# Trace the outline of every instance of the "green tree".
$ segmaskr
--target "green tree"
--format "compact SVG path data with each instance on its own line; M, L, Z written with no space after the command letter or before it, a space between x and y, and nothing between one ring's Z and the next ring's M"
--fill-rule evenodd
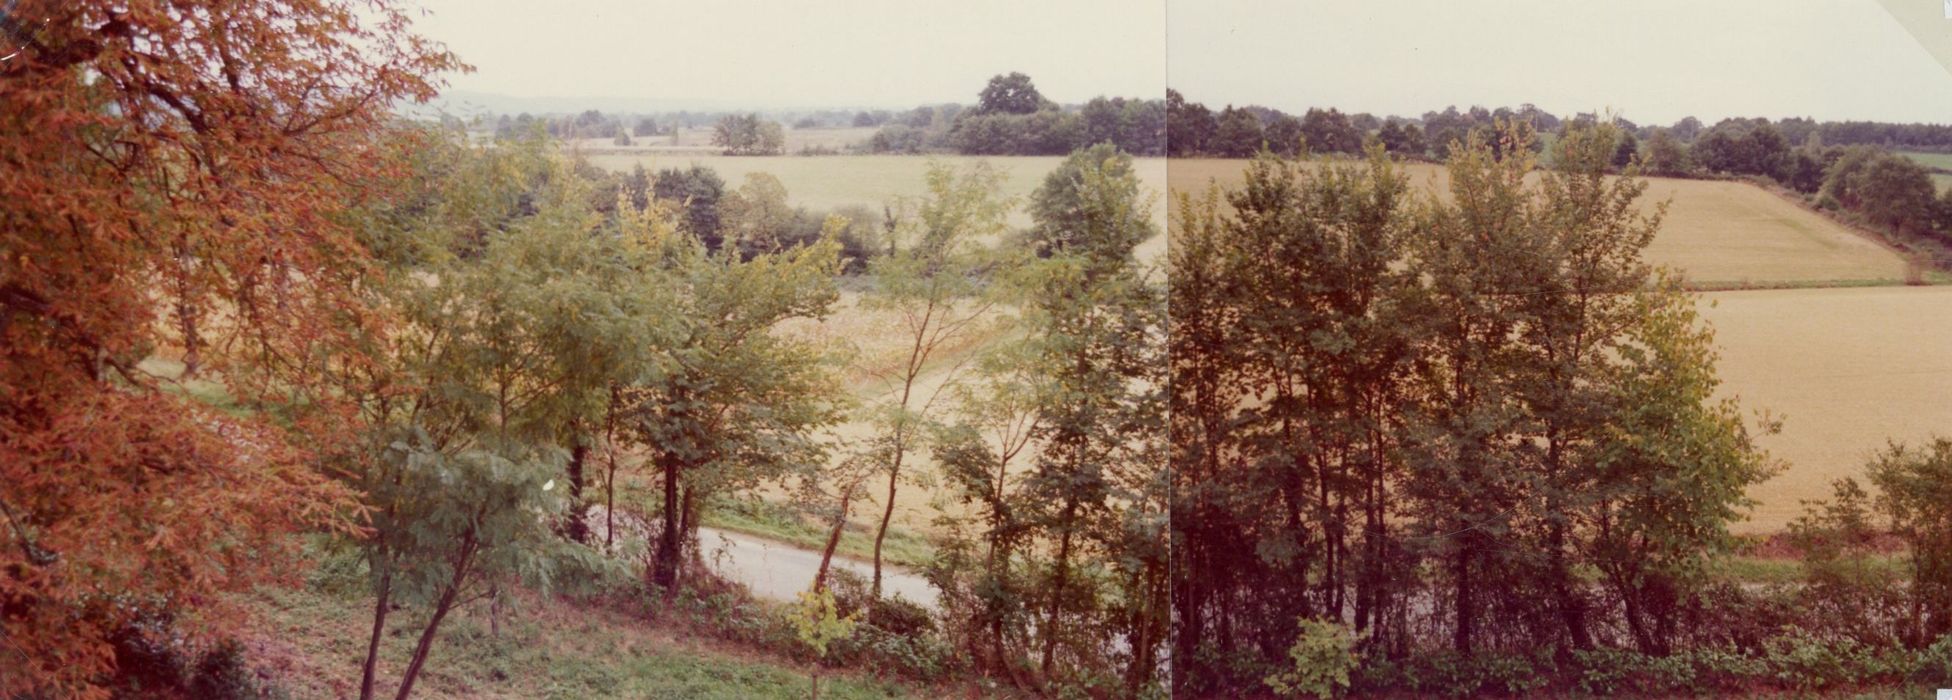
M1050 105L1036 89L1030 77L1020 72L1013 72L1006 75L993 76L979 94L979 101L976 110L978 114L1029 114L1045 109Z
M1167 138L1166 151L1170 155L1183 157L1207 153L1216 127L1213 113L1201 103L1186 101L1178 91L1169 88L1167 92L1166 119Z
M380 637L390 608L399 601L432 607L396 695L405 699L425 665L445 615L474 599L494 596L500 580L517 577L544 586L564 563L588 566L588 550L565 545L549 528L565 512L581 528L582 460L593 441L589 435L608 407L609 386L648 359L639 349L656 344L660 326L647 316L660 297L647 251L637 239L603 228L581 183L543 141L532 140L483 149L438 144L424 159L425 174L406 205L379 214L369 235L394 272L373 288L406 322L404 330L374 338L394 363L344 377L375 429L364 454L353 454L347 471L367 502L373 533L362 542L374 579L375 611L361 688L361 698L372 696Z
M942 163L929 164L926 195L901 202L891 233L891 251L869 265L875 288L863 301L863 308L894 313L904 348L892 361L873 360L868 363L885 389L885 399L876 408L873 421L881 435L881 455L889 481L875 538L871 597L880 598L882 578L882 547L892 520L905 461L933 430L944 392L955 393L963 363L943 366L954 350L987 333L992 304L979 286L985 241L997 239L1007 230L1007 214L1013 204L1000 195L1003 175L980 161L961 171ZM918 389L923 376L939 373L947 375L924 397Z
M1904 539L1909 549L1911 611L1903 639L1914 648L1923 647L1952 633L1952 516L1948 516L1946 504L1952 501L1952 439L1937 438L1917 447L1894 444L1874 459L1868 469L1869 481L1879 489L1877 504L1888 520L1888 529Z
M1030 502L1026 518L1052 548L1047 578L1040 584L1044 613L1038 625L1041 676L1053 679L1060 645L1082 660L1093 658L1107 646L1103 638L1083 637L1085 643L1061 644L1074 631L1066 618L1089 616L1101 582L1079 566L1096 552L1109 559L1131 554L1164 578L1164 530L1153 531L1159 540L1149 551L1131 547L1130 531L1115 524L1164 518L1153 484L1163 484L1164 465L1156 449L1163 408L1158 392L1164 299L1146 280L1132 255L1137 245L1158 233L1149 216L1150 203L1140 197L1129 157L1102 144L1072 154L1032 197L1039 251L1049 256L1027 271L1025 310L1031 325L1032 351L1049 381L1048 394L1041 398L1037 440L1043 446L1023 487L1042 496ZM1127 670L1128 689L1155 682L1157 656L1151 648L1134 648L1135 661ZM1151 595L1154 589L1140 582L1121 591L1126 595ZM1145 615L1165 616L1164 604L1143 607ZM1154 646L1164 641L1137 634L1127 638Z
M723 147L725 155L767 155L781 153L784 149L784 129L776 122L761 119L757 114L733 115L723 116L714 126L712 145Z
M839 271L838 241L830 234L815 244L746 258L731 250L709 251L697 238L652 227L651 243L672 298L663 311L674 328L658 347L652 368L623 390L622 422L631 438L646 451L661 480L661 521L646 578L670 593L683 581L684 563L695 550L699 514L715 495L750 488L826 461L826 454L813 432L834 421L838 390L828 369L828 352L814 343L773 332L787 319L824 317L838 298L833 279ZM833 234L845 223L831 218L825 228Z
M1228 106L1219 114L1213 136L1208 144L1208 150L1215 155L1232 158L1243 158L1251 156L1262 148L1264 135L1260 121L1252 112ZM1311 148L1318 147L1312 144Z

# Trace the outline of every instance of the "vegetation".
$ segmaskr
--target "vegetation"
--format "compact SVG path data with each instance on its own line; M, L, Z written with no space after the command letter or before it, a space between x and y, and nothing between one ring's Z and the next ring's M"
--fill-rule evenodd
M785 148L784 132L778 123L760 119L756 114L729 115L722 118L714 125L712 144L723 148L726 155L768 155L781 153Z
M192 4L127 6L106 2L23 3L9 11L42 21L20 39L0 85L0 161L7 163L0 208L0 483L0 572L0 696L106 697L101 681L121 663L114 639L160 633L148 622L170 614L189 621L175 632L209 640L237 623L220 594L285 577L295 556L284 535L306 530L354 531L354 494L331 479L321 460L361 432L352 405L328 386L332 373L381 361L360 339L384 320L355 283L372 271L344 207L380 197L403 152L387 138L392 102L429 100L438 86L432 75L460 66L442 47L405 36L401 9L383 1L356 15L334 3L290 0L209 12ZM143 372L138 363L164 346L180 349L186 374L219 383L251 416L224 414L164 389L172 381ZM156 46L174 47L171 60L141 58Z
M1449 198L1418 201L1378 146L1366 164L1308 169L1268 157L1255 161L1224 213L1216 193L1182 203L1173 262L1173 409L1176 647L1178 688L1191 693L1239 692L1258 685L1299 633L1295 618L1352 622L1367 669L1447 653L1463 659L1630 648L1658 656L1689 645L1703 630L1681 623L1702 584L1701 568L1728 544L1726 528L1746 502L1743 490L1772 472L1732 402L1714 400L1713 351L1689 298L1639 260L1661 219L1631 206L1646 184L1608 176L1617 138L1610 126L1576 126L1554 142L1553 169L1534 172L1524 124L1505 127L1502 149L1473 136L1451 153Z

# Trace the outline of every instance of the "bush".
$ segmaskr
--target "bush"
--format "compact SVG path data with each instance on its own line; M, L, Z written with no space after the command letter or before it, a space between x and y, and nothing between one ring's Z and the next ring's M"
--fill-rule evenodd
M1362 637L1346 626L1336 622L1314 620L1305 617L1298 620L1299 633L1288 653L1294 666L1266 677L1264 682L1279 695L1286 697L1312 696L1325 698L1337 696L1351 685L1351 674L1360 661L1354 649Z
M242 645L233 640L226 639L204 654L191 675L189 696L203 700L253 700L283 697L283 693L262 684L246 663Z

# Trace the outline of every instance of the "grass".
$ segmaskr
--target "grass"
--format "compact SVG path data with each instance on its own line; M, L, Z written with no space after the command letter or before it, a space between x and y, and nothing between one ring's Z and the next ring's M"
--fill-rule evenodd
M1662 229L1646 252L1649 263L1675 267L1699 288L1753 287L1799 284L1863 283L1867 281L1903 282L1906 261L1883 245L1759 187L1742 182L1647 178L1649 188L1640 201L1646 209L1671 198L1672 202ZM1175 191L1202 192L1210 180L1230 187L1240 182L1245 160L1193 159L1172 161L1168 185ZM1448 189L1448 175L1442 166L1418 163L1403 166L1413 185L1441 193Z
M796 662L724 643L706 641L662 627L657 623L601 607L585 607L561 598L522 591L511 593L501 612L499 636L492 631L486 603L477 603L449 616L413 693L420 698L799 698L806 697L809 670ZM337 594L311 590L265 589L244 601L256 614L256 625L242 640L253 665L291 698L338 698L356 694L371 617L371 598L362 592ZM379 689L390 696L409 657L422 621L414 608L394 611L383 639ZM822 697L849 699L926 697L907 687L851 673L823 672Z
M1747 584L1788 584L1802 582L1805 577L1804 564L1800 558L1772 556L1736 555L1720 559L1710 576ZM1907 560L1902 556L1892 554L1888 555L1872 555L1867 564L1872 568L1902 579L1910 575Z

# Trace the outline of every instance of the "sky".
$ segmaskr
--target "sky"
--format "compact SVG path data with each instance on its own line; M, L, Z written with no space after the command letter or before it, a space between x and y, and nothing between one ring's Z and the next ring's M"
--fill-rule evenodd
M827 108L903 108L948 102L972 103L990 76L1015 71L1027 73L1046 97L1062 103L1081 103L1098 96L1163 96L1165 0L856 0L821 2L785 0L566 0L548 3L500 0L407 0L418 33L443 42L477 72L449 77L450 90L531 98L598 97L764 109Z
M1169 83L1188 98L1217 109L1226 104L1259 104L1297 113L1313 106L1412 117L1450 105L1515 106L1529 102L1554 114L1612 111L1635 122L1666 124L1692 114L1708 123L1729 116L1952 123L1952 74L1876 0L1415 0L1363 1L1172 0L1167 21ZM1892 6L1927 5L1907 15L1921 36L1952 37L1952 19L1941 19L1941 0L1882 0Z

